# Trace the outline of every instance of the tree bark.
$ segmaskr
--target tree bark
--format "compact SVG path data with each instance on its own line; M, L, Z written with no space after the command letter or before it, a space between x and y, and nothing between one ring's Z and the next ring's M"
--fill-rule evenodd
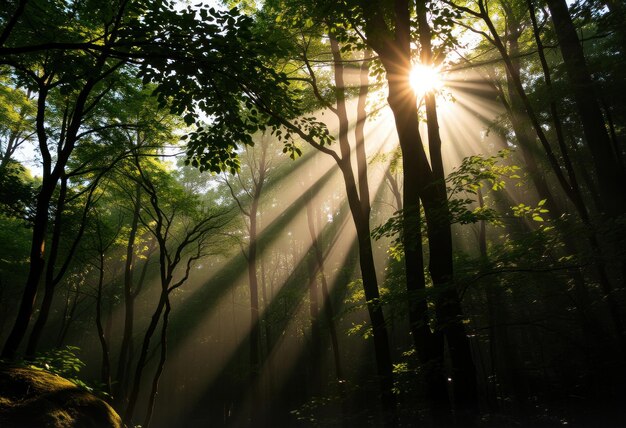
M440 330L431 333L427 307L426 288L421 233L420 196L426 186L431 180L431 171L419 131L417 99L409 83L409 75L411 67L409 8L408 2L396 2L396 30L397 34L395 40L386 40L384 47L379 47L378 51L387 73L388 89L388 102L394 116L403 162L403 189L402 240L405 257L405 270L411 331L420 362L425 370L425 380L433 419L438 426L448 426L452 424L452 417L446 379L443 370L443 336Z
M35 323L27 344L26 353L26 358L32 358L35 353L37 345L43 331L43 328L49 316L54 294L56 284L54 280L54 269L58 255L61 232L61 226L63 214L65 206L67 191L67 176L62 175L60 189L56 206L56 214L53 227L52 237L45 275L45 286L44 297Z
M583 50L565 0L546 0L551 15L564 63L581 121L586 141L592 156L599 185L599 191L602 196L603 208L610 217L618 216L626 212L626 198L622 186L626 179L617 159L623 154L614 152L604 120L594 85L584 55Z
M111 379L110 354L109 347L102 321L102 301L104 281L104 251L100 251L99 257L98 274L99 272L96 300L96 323L98 334L98 338L100 342L102 355L101 376L101 381L105 386L106 390L104 391L110 394L112 392Z
M258 284L256 272L257 258L257 242L256 217L258 206L258 200L253 200L250 210L250 225L248 253L248 272L250 299L250 366L253 377L258 373L260 357L259 350L259 339L260 335L259 314Z
M146 412L142 427L147 428L149 427L152 419L155 404L158 391L159 381L164 369L167 357L167 330L169 322L169 316L171 311L171 307L169 299L169 292L167 293L165 304L165 309L163 313L163 319L161 329L160 356L157 369L154 375Z
M348 138L349 128L349 122L346 107L344 87L343 64L338 43L331 31L329 36L334 63L334 73L337 103L336 112L339 122L339 142L341 157L336 159L344 180L349 207L356 229L359 252L359 260L364 291L372 328L377 370L380 381L382 403L385 415L385 423L389 426L396 425L395 408L395 398L392 391L393 385L393 369L389 346L389 339L379 292L370 234L369 217L370 207L368 182L361 182L357 185L351 162L351 149ZM359 176L366 177L366 164L362 151L357 157ZM360 97L365 97L367 93L361 89ZM359 149L363 149L362 138Z
M61 132L62 138L57 144L56 163L53 168L53 158L49 150L47 133L45 128L46 106L47 99L50 89L49 74L37 78L38 90L36 125L36 131L43 164L43 170L41 188L37 198L29 262L29 272L20 304L16 320L4 346L1 357L8 359L15 359L18 348L24 337L34 310L35 301L39 284L45 263L45 249L46 233L48 225L48 214L53 194L59 180L78 141L88 99L97 83L103 79L107 73L102 71L108 57L108 53L105 49L95 60L90 74L86 79L74 102L67 124ZM113 36L104 43L113 42Z
M56 180L48 179L44 179L41 190L37 198L36 213L33 225L33 231L30 254L29 272L20 305L17 317L12 329L5 343L2 353L2 358L11 359L15 359L18 348L24 337L33 312L39 283L45 264L45 242L48 223L48 211L53 192L56 185Z
M536 157L537 148L536 145L536 137L528 123L523 102L515 87L514 76L519 76L520 72L519 47L519 39L521 32L517 30L518 23L515 23L512 17L507 16L507 23L509 27L507 37L508 53L511 59L511 63L513 70L506 70L507 82L506 80L507 93L510 102L509 117L527 170L540 198L546 200L545 207L549 212L550 217L557 219L562 212L555 199L554 196L547 183L545 174L539 167Z
M434 287L438 288L436 303L437 324L444 334L447 341L451 364L456 423L466 426L474 425L478 412L476 370L473 361L470 344L463 323L463 313L459 296L454 281L452 251L452 239L444 168L441 148L442 144L439 129L435 94L428 91L425 95L429 150L432 175L431 182L425 185L421 192L426 217L430 252L429 269ZM432 55L430 25L427 18L426 1L417 0L416 4L422 65L434 67ZM431 198L434 205L430 208Z
M132 216L128 240L126 247L126 256L124 268L124 323L122 339L120 347L116 375L116 391L115 398L119 405L125 403L127 394L126 387L128 378L127 374L127 370L130 365L133 332L134 328L134 303L136 295L133 288L133 278L135 262L135 243L137 235L141 205L141 198L142 192L140 183L136 183Z
M41 83L38 94L36 126L40 149L42 153L43 167L43 173L41 189L38 195L37 199L29 259L29 272L15 322L4 346L1 356L7 359L14 359L20 344L26 332L34 308L39 282L45 263L45 242L48 223L48 211L56 184L59 177L55 174L56 170L52 170L52 162L47 145L48 141L45 129L45 118L46 104L49 88Z

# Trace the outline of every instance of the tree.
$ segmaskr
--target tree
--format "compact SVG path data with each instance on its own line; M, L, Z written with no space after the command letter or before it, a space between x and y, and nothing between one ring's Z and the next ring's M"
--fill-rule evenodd
M97 101L107 94L111 88L111 75L123 64L118 60L112 60L109 52L105 50L93 57L72 53L57 53L50 58L43 54L35 54L27 58L15 60L14 67L24 81L28 81L37 98L36 130L40 154L43 160L42 183L37 198L33 224L33 232L30 255L30 269L16 321L1 354L6 358L14 358L19 345L23 338L33 311L39 281L43 271L46 257L44 252L49 209L54 192L74 149L80 140L91 132L82 129L84 119L96 105ZM65 111L58 134L51 137L56 139L56 157L52 155L49 146L50 136L46 129L46 122L49 109L49 98L54 91L59 91L66 99ZM116 18L110 27L106 24L98 30L104 31L103 46L109 46L117 40L121 22L125 14L123 7L115 12ZM72 28L74 17L50 6L48 12L59 24L63 22L67 24L66 28ZM20 37L27 38L40 36L31 28L23 28ZM82 70L77 77L75 70ZM70 32L69 37L77 37Z
M172 189L173 194L165 196L156 188L166 188L171 186L158 185L156 181L167 180L162 172L156 171L156 177L152 178L152 173L135 158L136 165L140 174L139 178L142 188L149 196L150 204L140 216L140 221L150 232L158 243L160 290L159 299L143 338L127 406L123 418L126 423L130 423L133 416L150 347L150 343L162 317L160 337L160 358L153 378L147 411L142 426L149 426L158 389L158 382L166 361L167 351L167 328L171 309L170 295L187 281L192 271L192 267L195 262L210 254L216 254L210 239L229 221L228 210L202 207L194 204L195 200L194 195L187 195L179 189ZM177 268L184 264L184 272L177 275ZM182 215L189 216L184 220L178 219ZM177 231L176 223L182 223Z
M45 261L44 244L48 224L47 213L57 184L75 148L81 140L97 130L83 130L85 119L107 94L112 94L118 72L127 61L140 62L139 72L146 82L154 80L161 84L156 90L161 106L171 105L176 114L185 114L185 120L190 124L198 118L194 104L199 97L190 95L189 85L202 90L203 100L197 105L214 118L215 130L229 121L242 136L259 127L250 120L235 119L241 93L247 93L243 82L254 80L263 85L263 92L275 93L283 78L258 60L256 65L242 61L241 57L252 58L272 52L265 44L255 43L255 36L250 30L250 21L238 15L237 11L221 12L205 7L198 9L191 8L178 12L169 4L147 9L142 2L123 2L118 7L110 6L96 8L84 3L73 5L81 14L74 14L72 9L56 8L49 3L23 10L31 18L22 25L11 27L11 40L16 44L24 43L77 42L99 40L78 49L33 50L33 53L3 57L3 61L12 66L37 97L37 138L43 162L42 187L37 197L30 260L30 271L17 319L3 351L4 357L13 358L28 326ZM236 163L229 137L219 132L213 134L199 127L191 136L191 141L203 140L212 144L211 157L203 157L203 167L211 163L213 168L234 167ZM56 147L59 156L52 157L49 147L50 136L46 129L50 97L58 92L65 101L64 115L60 120ZM211 83L201 86L189 74L189 70L201 71L210 77ZM178 35L176 45L164 45L156 34ZM70 29L83 26L90 28L85 34ZM186 82L172 82L184 75L190 76ZM168 90L178 94L168 101ZM64 32L54 33L55 28L63 28ZM184 56L189 51L196 52L194 56ZM114 123L104 126L111 128L120 126ZM188 155L195 153L192 144ZM50 31L39 32L40 27ZM178 74L171 73L178 68Z
M236 176L240 185L236 189L226 176L224 182L227 186L242 215L247 218L246 225L248 232L248 242L247 249L244 253L248 266L248 281L250 296L250 365L253 378L259 370L261 357L259 348L260 340L259 297L257 252L259 235L257 231L258 227L259 206L264 187L266 184L271 167L271 158L268 159L268 143L262 136L258 146L259 156L256 149L246 147L244 156L249 172L249 177L243 178L241 172L237 172Z
M500 2L505 15L510 16L509 25L505 30L513 35L512 51L508 53L504 40L500 35L489 13L489 3L481 0L478 4L479 11L475 11L467 7L449 2L453 6L467 15L482 20L488 29L488 33L474 29L496 47L505 65L512 102L509 108L512 120L520 135L529 136L519 121L519 109L523 107L543 148L548 161L562 190L574 206L582 223L591 230L595 229L592 210L583 198L583 188L571 163L569 151L575 151L575 146L566 147L560 117L553 103L549 109L552 121L549 126L554 127L561 160L553 150L546 131L543 127L537 112L524 88L519 66L517 41L521 34L522 28L520 13L520 7L524 12L528 4L511 4L507 2ZM614 298L614 289L607 274L605 263L601 257L595 264L599 281L605 295L613 323L622 348L626 346L625 332L620 309ZM536 178L541 177L534 165L534 158L530 153L524 157L528 160L529 168L533 175L539 194L547 200L550 211L558 214L562 211L554 202L545 180ZM533 27L534 37L542 64L543 77L550 91L552 85L545 58L541 41L535 23ZM603 252L598 236L593 232L589 236L589 243L596 253ZM607 140L598 140L598 145L590 150L597 152L593 156L596 169L598 168L597 159L603 146L611 142ZM619 156L615 156L610 162L615 162L607 168L610 174L619 173ZM613 207L609 217L618 215L619 197L609 204ZM584 297L586 290L579 277L576 288ZM570 250L575 249L572 240L566 236L565 240ZM534 22L534 10L531 3L530 8L531 12L530 21ZM594 193L592 180L588 181L589 192ZM597 177L599 181L606 183L608 179L604 171L604 178ZM527 145L531 142L523 137L521 145ZM609 205L599 200L601 210Z
M260 203L272 169L272 155L267 152L271 150L270 143L265 134L262 134L254 148L246 146L245 152L239 156L243 159L245 171L239 169L231 180L225 175L223 180L243 217L247 231L247 249L241 248L247 263L248 279L248 287L250 298L250 325L249 342L250 384L254 391L254 395L251 416L252 421L258 421L260 415L259 408L260 398L257 392L259 375L263 359L261 343L261 322L259 302L259 260L261 256L259 252L260 227L259 223L261 214ZM268 304L264 283L262 281L262 291L265 304ZM266 341L270 342L269 332L266 328Z
M0 34L0 47L6 42L15 26L23 14L28 0L17 0L10 5L14 8L7 7L2 15L2 23L4 25Z
M596 93L596 90L587 66L583 51L565 1L557 0L548 0L547 4L549 8L568 77L582 124L585 138L593 159L599 184L599 191L602 196L603 208L609 217L623 215L626 210L626 199L620 185L626 178L623 170L620 166L622 153L614 147L609 136Z
M104 385L106 393L111 394L112 390L111 360L110 355L110 344L107 339L103 322L103 317L102 313L104 300L103 293L105 282L105 256L110 247L114 244L119 232L119 226L117 232L102 220L100 213L96 211L95 234L94 240L98 263L97 264L98 276L96 292L96 325L102 352L101 381Z
M367 114L365 108L369 87L370 53L367 49L357 60L360 64L358 70L357 103L355 107L354 142L354 153L349 140L351 127L348 100L351 88L345 81L345 62L339 40L341 29L332 21L323 17L321 13L317 16L297 15L302 13L300 4L296 2L286 9L295 13L294 28L307 28L307 34L302 31L299 58L307 71L305 79L320 106L331 111L339 120L338 138L339 150L334 150L317 141L315 133L308 133L297 127L297 123L286 124L287 129L294 131L315 149L332 157L338 166L342 174L351 215L356 228L359 253L359 262L367 306L372 325L375 354L383 405L387 424L394 424L395 400L392 391L393 381L389 339L379 291L370 233L370 214L371 210L365 147L364 129ZM323 47L322 55L327 56L332 67L331 97L324 97L323 93L329 91L321 86L320 79L311 60L311 56L318 54L313 48L324 35L329 38L329 47ZM318 20L319 24L307 23L311 18ZM283 10L279 5L273 5L274 11ZM357 168L356 175L352 165L355 159ZM320 33L319 28L320 23L324 31Z
M417 99L409 84L409 76L412 65L411 2L398 1L391 7L383 2L355 2L344 14L346 21L352 21L347 13L360 17L368 45L378 54L385 71L388 88L388 103L394 115L403 161L403 206L402 235L405 258L406 282L410 300L409 310L415 345L421 360L429 372L426 376L430 397L434 403L433 414L442 424L450 418L448 403L446 378L443 374L443 339L445 334L451 354L455 404L460 415L471 421L477 412L475 373L467 337L464 331L459 297L453 285L452 246L439 134L434 95L427 95L426 102L430 164L423 146L418 123ZM429 329L426 300L423 296L425 288L424 263L421 245L420 208L422 202L424 206L430 253L429 269L433 282L441 291L436 299L437 326L433 334ZM422 60L428 65L434 61L430 46L431 36L424 3L418 2L416 7Z

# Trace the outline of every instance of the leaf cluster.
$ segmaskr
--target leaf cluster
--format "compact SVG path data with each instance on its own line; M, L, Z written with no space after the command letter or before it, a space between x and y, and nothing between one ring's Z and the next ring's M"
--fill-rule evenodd
M38 353L34 358L32 362L35 366L42 368L50 372L70 379L77 376L81 369L85 367L85 363L81 361L77 354L81 350L78 347L69 345L63 348L53 349L42 353Z
M203 171L207 170L215 173L225 170L235 171L240 167L235 155L239 144L253 145L252 135L269 127L274 131L283 125L282 119L299 116L296 99L299 95L290 89L286 75L273 67L272 61L279 53L281 47L269 45L265 39L265 30L257 27L251 18L243 15L235 8L228 11L220 11L205 5L180 10L149 10L145 18L155 36L155 43L142 48L143 61L138 72L145 83L155 83L154 93L161 107L169 107L174 114L182 115L186 125L196 127L188 136L187 162Z
M496 225L501 225L501 215L496 210L480 203L476 207L477 202L476 198L482 198L481 189L488 182L492 191L504 190L507 180L521 178L518 174L520 167L501 163L511 154L509 150L502 150L495 155L487 157L479 155L475 155L464 158L459 167L449 174L446 178L447 191L449 199L446 206L442 208L439 215L447 215L446 221L452 224L473 224L483 220ZM393 239L389 252L393 259L398 260L402 257L403 252L401 234L406 216L411 214L401 210L396 212L384 223L374 228L371 235L376 241L382 238L389 238ZM419 221L419 217L414 213L413 218L408 221ZM541 205L537 209L542 210Z
M23 166L15 161L10 161L2 168L0 168L0 214L13 218L27 220L31 217L35 201L35 184Z
M529 217L533 220L539 222L545 221L541 215L549 212L546 208L542 208L546 202L546 199L544 199L539 201L535 207L522 203L512 207L513 215L516 217Z

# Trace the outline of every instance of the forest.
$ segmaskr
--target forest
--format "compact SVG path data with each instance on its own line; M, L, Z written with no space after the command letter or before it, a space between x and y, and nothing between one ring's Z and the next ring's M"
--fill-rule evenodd
M111 405L127 428L208 427L626 427L626 3L615 0L1 0L0 17L0 367L26 367L59 375ZM0 426L10 406L0 381Z

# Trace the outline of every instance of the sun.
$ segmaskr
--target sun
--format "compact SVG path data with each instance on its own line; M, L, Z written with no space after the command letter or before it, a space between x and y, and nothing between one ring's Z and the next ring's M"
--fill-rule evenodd
M412 69L409 77L411 86L413 90L418 97L421 97L430 92L435 92L443 87L443 79L439 69L432 67L419 64L415 64Z

